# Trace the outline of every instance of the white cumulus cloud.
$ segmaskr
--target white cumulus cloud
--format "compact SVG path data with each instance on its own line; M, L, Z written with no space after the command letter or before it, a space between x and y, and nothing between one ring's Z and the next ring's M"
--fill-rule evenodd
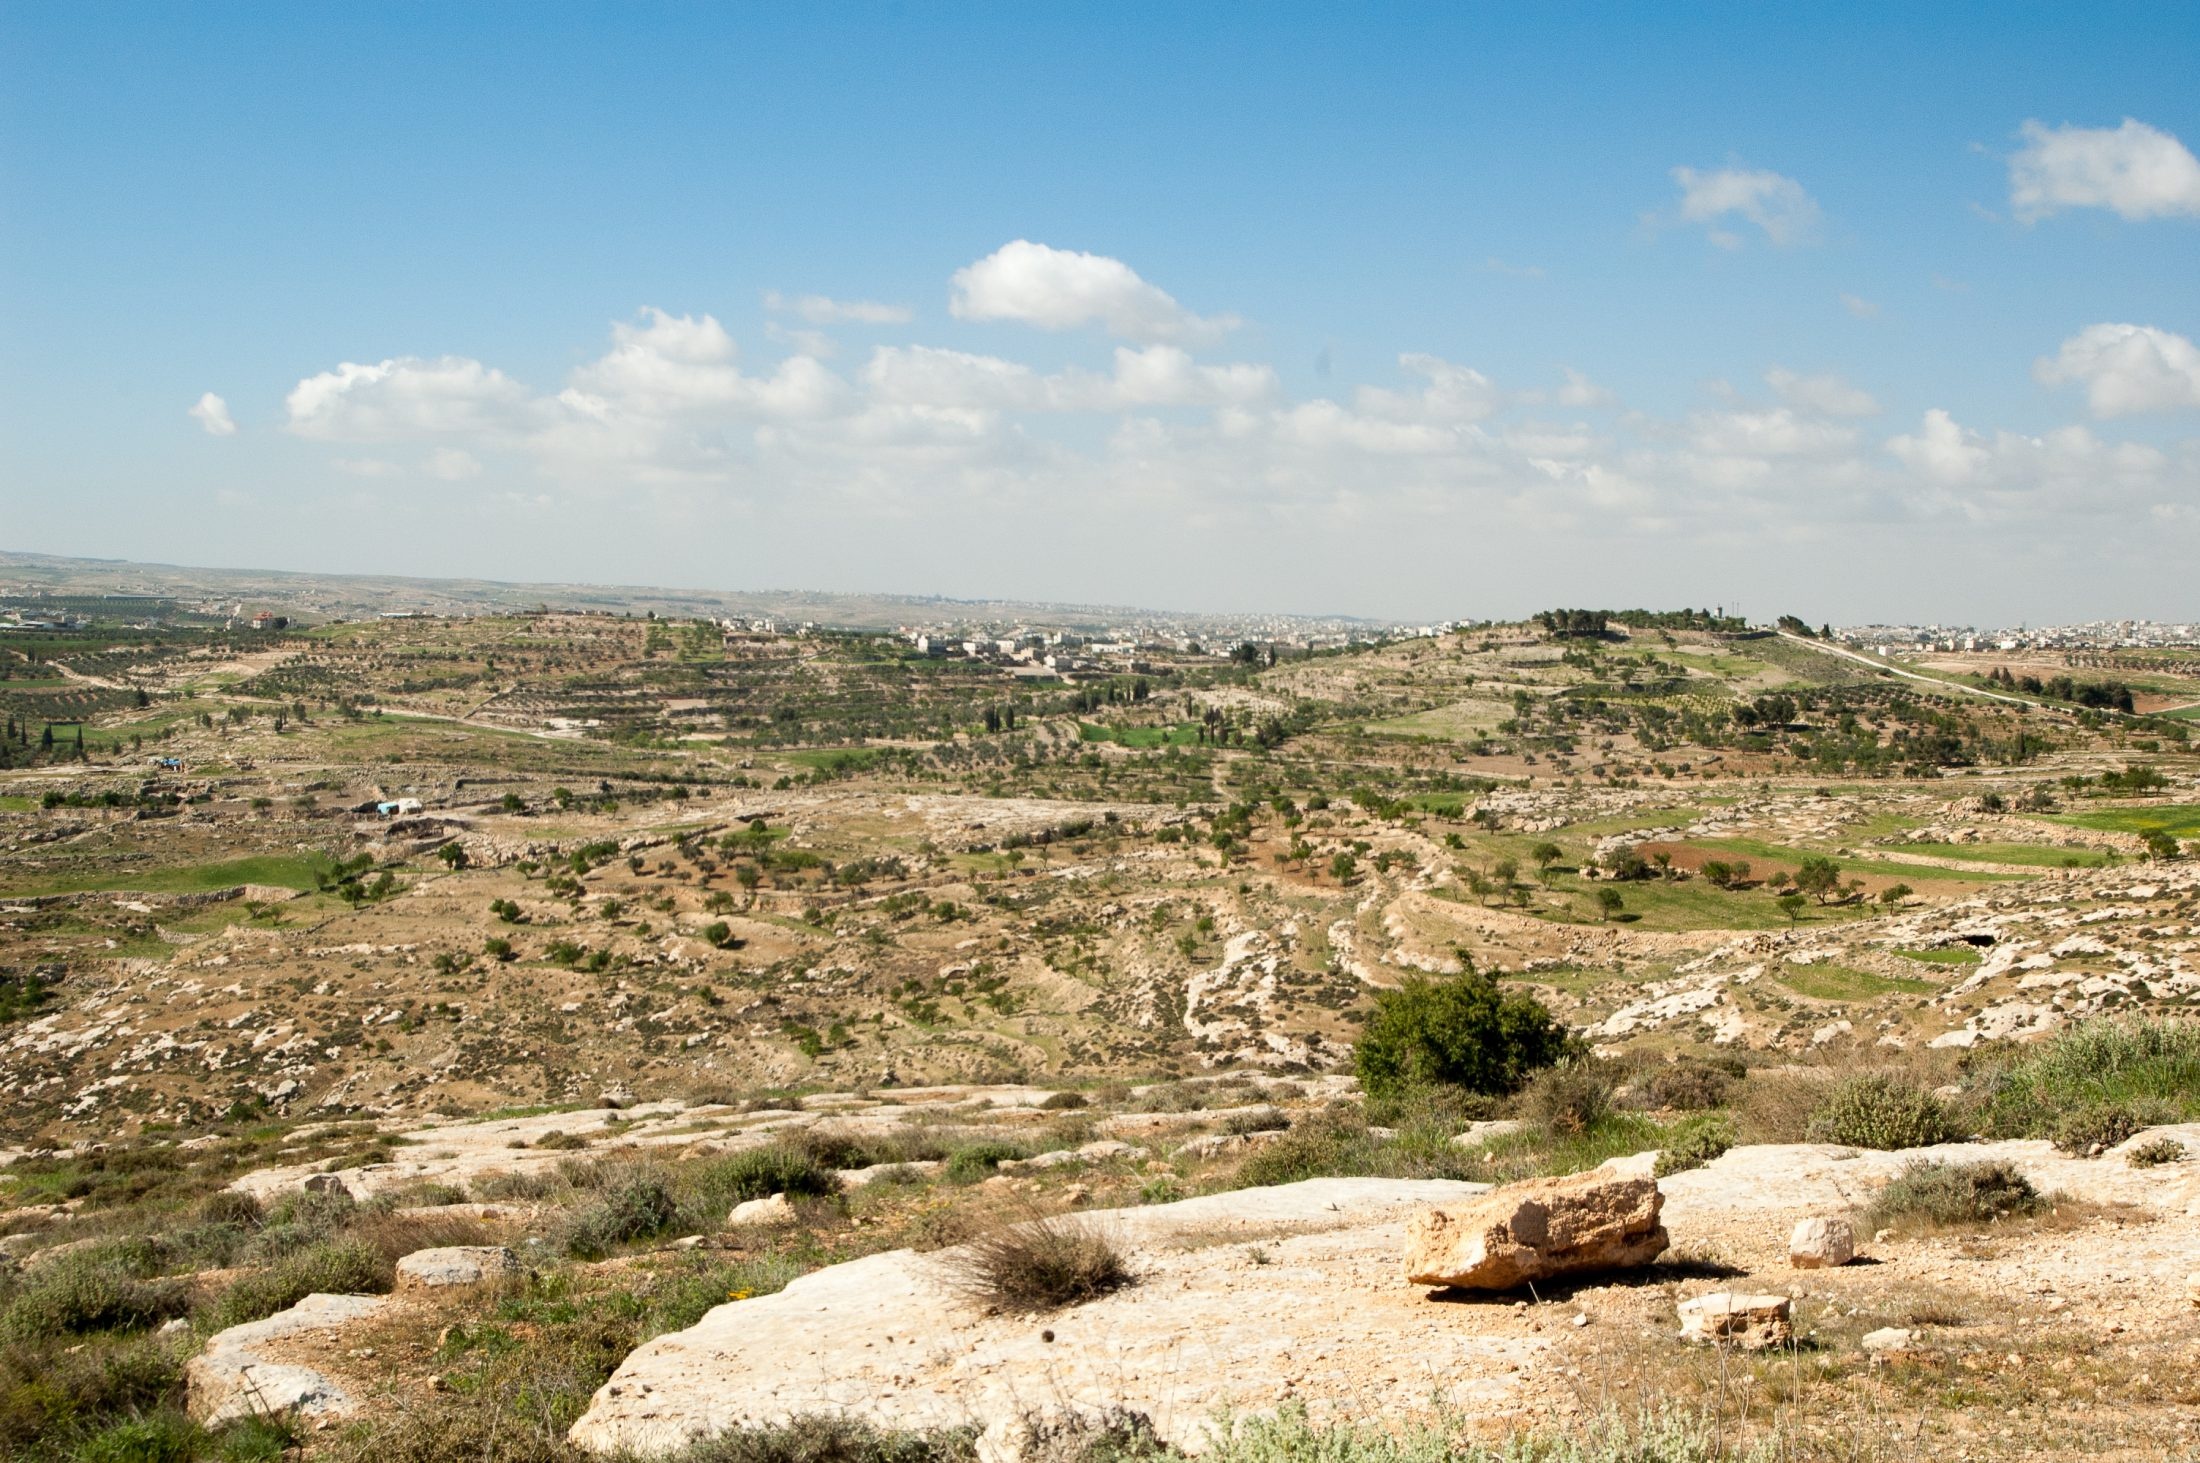
M1014 321L1056 331L1096 323L1115 335L1133 340L1198 342L1215 340L1241 322L1230 316L1201 317L1184 309L1172 296L1139 276L1128 264L1108 256L1059 249L1026 240L1016 240L957 272L952 279L951 311L957 318L975 321Z
M1928 409L1917 432L1894 437L1886 443L1890 452L1912 470L1941 483L1963 483L1984 469L1992 455L1978 434L1959 425L1945 409Z
M526 389L501 372L473 359L447 356L431 360L415 357L391 358L376 364L342 363L334 370L303 379L285 398L290 430L300 436L329 441L378 442L441 434L479 433L503 430L527 403Z
M2092 324L2063 342L2056 356L2040 358L2034 365L2035 378L2047 385L2082 383L2086 387L2090 411L2098 418L2200 408L2200 349L2187 337L2154 327L2117 323Z
M214 392L206 392L188 411L189 415L198 421L207 434L218 437L235 436L238 430L224 398Z
M817 294L788 295L776 290L764 292L763 301L767 309L777 313L790 314L812 325L847 323L880 325L906 323L914 317L909 307L864 300L839 300Z
M2200 162L2175 136L2128 117L2118 128L2049 127L2033 119L2023 124L2024 145L2009 158L2010 204L2015 217L2031 223L2066 208L2102 208L2134 221L2160 217L2200 215Z
M1734 216L1758 227L1775 246L1809 242L1817 233L1820 216L1818 205L1796 180L1776 172L1732 167L1707 171L1679 165L1669 172L1681 191L1677 214L1682 221L1705 225L1711 241L1723 248L1739 248L1743 239L1726 224Z

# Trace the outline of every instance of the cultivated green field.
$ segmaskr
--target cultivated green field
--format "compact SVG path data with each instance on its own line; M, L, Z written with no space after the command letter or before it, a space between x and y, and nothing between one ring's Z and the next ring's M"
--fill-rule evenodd
M317 887L319 874L328 868L327 859L312 855L264 855L203 864L81 875L11 877L0 888L0 895L14 897L91 892L204 893L246 884L264 884L306 891Z
M2083 813L2061 815L2052 820L2068 825L2098 830L2142 834L2159 830L2181 838L2200 837L2200 805L2163 804L2158 806L2106 808Z

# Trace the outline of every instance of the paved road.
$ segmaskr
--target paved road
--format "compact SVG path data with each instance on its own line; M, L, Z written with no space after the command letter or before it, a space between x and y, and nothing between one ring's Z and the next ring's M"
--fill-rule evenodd
M1849 659L1900 677L1923 683L1939 689L1966 693L2012 705L2029 706L2035 704L2026 699L1909 671L1890 663L1888 659L1853 651L1818 640L1780 631L1781 637L1820 652Z

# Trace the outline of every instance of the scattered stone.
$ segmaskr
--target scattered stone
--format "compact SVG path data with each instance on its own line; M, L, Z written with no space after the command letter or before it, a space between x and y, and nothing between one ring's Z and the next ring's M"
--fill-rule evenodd
M1452 1145L1464 1148L1479 1148L1487 1145L1490 1140L1523 1130L1528 1125L1521 1119L1498 1119L1472 1122L1465 1129L1451 1139Z
M155 1335L166 1336L173 1336L185 1334L190 1330L189 1322L181 1317L175 1317L163 1323L156 1331Z
M1516 1183L1458 1208L1429 1208L1414 1214L1408 1226L1404 1269L1412 1284L1499 1291L1558 1276L1647 1265L1666 1249L1670 1240L1659 1218L1662 1200L1654 1180L1595 1172Z
M400 1258L396 1265L396 1290L403 1291L477 1286L514 1278L524 1271L519 1257L508 1246L443 1246L417 1251Z
M1790 1266L1799 1269L1830 1268L1844 1266L1856 1257L1853 1226L1845 1219L1830 1217L1814 1217L1800 1221L1792 1231L1789 1243Z
M1914 1351L1917 1339L1916 1333L1908 1328L1886 1327L1869 1332L1861 1338L1859 1346L1877 1363Z
M637 1100L635 1094L628 1088L622 1085L615 1085L605 1090L599 1097L599 1105L605 1109L620 1110L633 1106Z
M746 1201L736 1205L729 1214L727 1221L728 1227L778 1227L792 1225L798 1221L798 1216L793 1206L784 1193L778 1193L765 1198Z
M349 1194L349 1189L340 1175L332 1174L314 1174L304 1179L299 1187L307 1193L322 1194Z
M383 1297L316 1293L269 1317L219 1332L185 1367L188 1412L203 1426L213 1428L248 1416L293 1413L319 1420L349 1416L357 1405L334 1380L313 1368L270 1361L262 1353L271 1344L308 1333L334 1331L372 1316L390 1303Z
M1786 1344L1792 1339L1791 1300L1787 1296L1748 1294L1721 1291L1680 1303L1681 1340L1730 1345L1746 1350L1759 1350Z

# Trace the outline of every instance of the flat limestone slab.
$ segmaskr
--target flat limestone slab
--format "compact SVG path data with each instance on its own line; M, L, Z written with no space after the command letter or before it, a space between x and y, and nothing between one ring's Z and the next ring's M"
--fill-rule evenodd
M312 1332L336 1330L374 1316L390 1303L386 1297L316 1293L273 1315L217 1333L185 1368L189 1414L204 1426L214 1427L249 1416L296 1413L313 1419L349 1416L355 1403L336 1382L315 1369L271 1360L265 1353L289 1338Z
M1484 1413L1513 1404L1517 1376L1548 1343L1540 1338L1476 1336L1456 1312L1397 1282L1396 1259L1413 1208L1473 1198L1487 1186L1443 1181L1326 1179L1086 1216L1125 1244L1140 1279L1132 1288L1047 1317L988 1316L945 1284L939 1257L897 1250L803 1276L778 1294L716 1307L692 1328L638 1347L598 1393L570 1436L590 1451L666 1452L698 1437L818 1411L848 1412L890 1427L980 1426L989 1458L1008 1457L1026 1413L1124 1406L1147 1413L1165 1439L1194 1445L1219 1407L1267 1411L1296 1396L1319 1411L1335 1407L1396 1415L1427 1410L1436 1399Z

